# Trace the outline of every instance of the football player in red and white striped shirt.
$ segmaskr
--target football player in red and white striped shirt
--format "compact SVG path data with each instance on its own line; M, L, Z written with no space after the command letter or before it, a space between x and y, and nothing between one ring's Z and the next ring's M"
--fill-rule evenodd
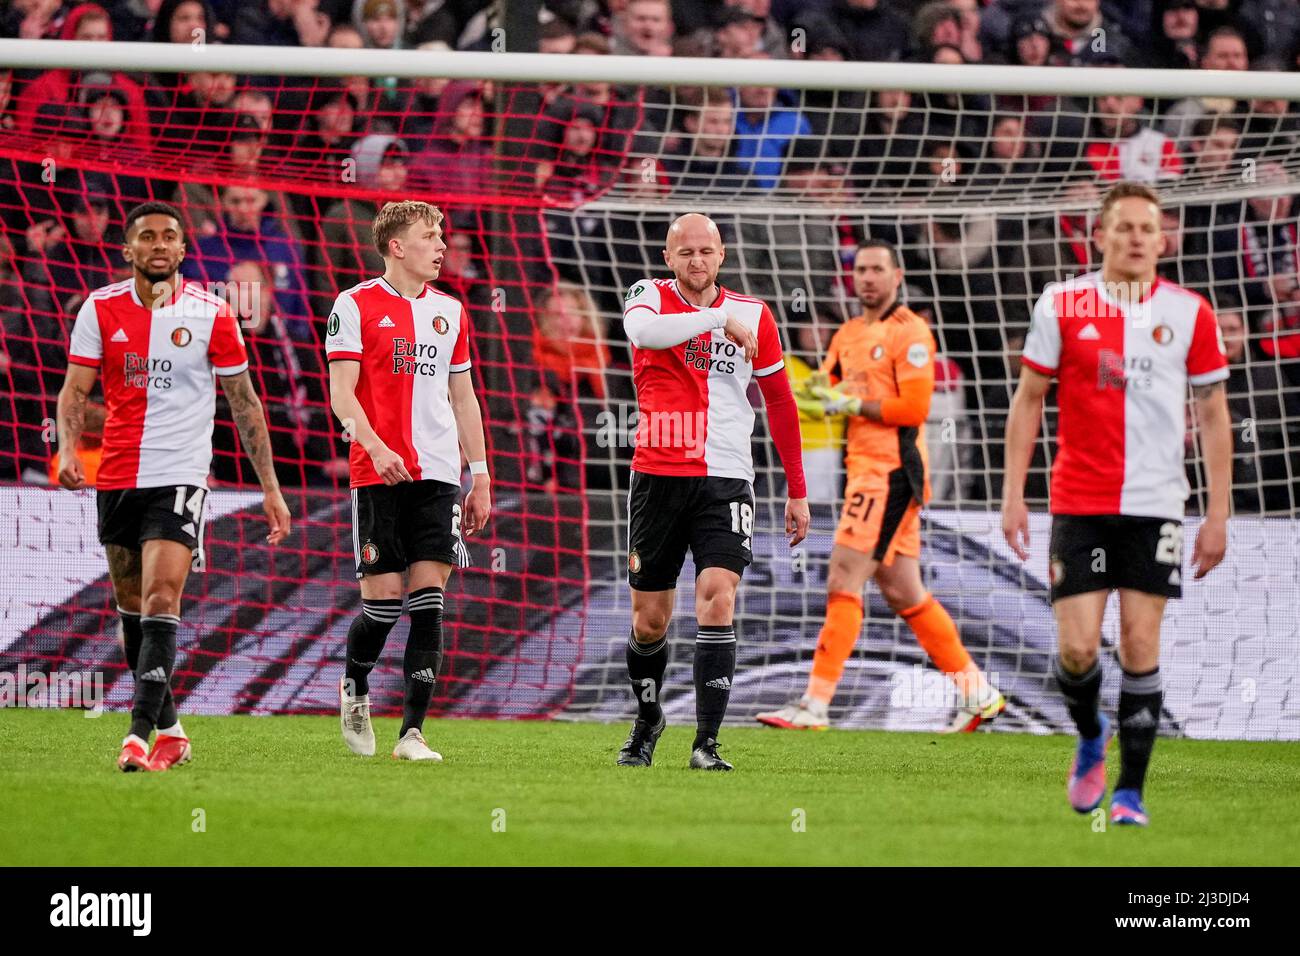
M59 482L70 489L85 487L85 475L75 450L84 426L86 400L98 377L102 379L106 408L102 463L97 476L98 532L107 554L127 660L135 678L131 726L117 763L122 770L163 770L191 759L192 748L180 724L170 688L182 594L189 571L203 571L204 506L212 451L216 377L220 379L242 442L262 484L269 543L278 544L290 531L290 515L276 478L263 408L251 383L243 339L237 320L224 300L181 278L177 271L186 251L180 213L165 202L147 202L127 214L124 253L134 270L131 278L93 291L79 310L72 332L67 376L58 398ZM148 739L156 728L159 734L150 750Z
M1222 561L1229 510L1232 439L1224 386L1229 373L1215 315L1204 297L1156 277L1156 263L1165 246L1157 195L1146 185L1120 182L1103 199L1100 220L1101 271L1049 286L1035 307L1022 358L1022 372L1007 425L1006 476L1002 514L1003 531L1012 549L1024 560L1030 536L1023 488L1047 390L1055 377L1060 414L1051 486L1050 587L1059 636L1058 680L1080 737L1068 784L1071 805L1082 814L1097 808L1104 796L1109 721L1099 712L1101 623L1110 590L1119 589L1121 683L1118 714L1122 769L1111 801L1111 819L1118 823L1146 825L1142 788L1161 713L1162 695L1158 665L1160 626L1167 599L1181 597L1183 516L1189 489L1184 470L1185 409L1189 384L1194 398L1208 474L1208 507L1191 557L1198 580Z
M423 738L422 729L442 655L443 590L453 566L467 566L470 559L462 538L482 529L490 513L489 479L481 412L470 375L469 316L459 300L428 286L439 275L445 250L439 209L421 201L386 203L371 226L375 245L385 261L385 273L340 293L328 319L326 344L333 410L350 436L354 558L364 606L349 629L345 672L340 681L340 711L343 740L353 752L371 757L376 746L369 715L369 676L403 607L403 575L408 573L410 629L403 661L404 685L403 720L393 755L397 759L442 760ZM462 447L474 481L462 507L460 500Z
M696 769L732 770L717 752L717 734L726 710L735 668L734 602L741 575L752 559L753 469L750 446L755 415L746 393L751 379L757 379L766 404L771 433L787 477L786 529L792 547L806 536L809 520L797 408L791 392L773 314L761 300L729 291L716 282L725 253L716 224L701 214L686 214L669 227L664 257L675 278L639 280L625 295L624 326L633 348L633 372L638 404L638 423L629 496L629 572L633 620L627 655L629 677L639 713L617 761L622 766L648 766L665 722L659 699L667 661L666 630L673 608L676 584L688 547L696 566L697 635L694 662L697 728L690 765Z

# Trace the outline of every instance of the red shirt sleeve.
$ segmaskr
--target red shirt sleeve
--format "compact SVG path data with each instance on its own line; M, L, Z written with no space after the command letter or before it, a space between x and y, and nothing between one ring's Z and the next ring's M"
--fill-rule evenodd
M239 374L248 369L248 358L241 330L237 319L229 307L223 304L215 317L208 352L209 359L218 375L227 376Z
M779 372L784 373L784 362L779 335L774 318L769 308L765 304L761 310L757 333L758 351L754 361L754 376L761 379Z
M469 345L469 314L462 304L460 316L460 324L456 340L453 348L450 366L450 372L456 373L466 371L472 366Z
M1207 301L1202 300L1197 314L1192 338L1187 357L1188 382L1193 386L1201 386L1228 379L1229 374L1223 341L1215 314Z
M765 376L758 379L768 416L770 433L787 478L788 496L796 499L807 497L806 482L802 460L802 439L799 424L799 414L787 374Z

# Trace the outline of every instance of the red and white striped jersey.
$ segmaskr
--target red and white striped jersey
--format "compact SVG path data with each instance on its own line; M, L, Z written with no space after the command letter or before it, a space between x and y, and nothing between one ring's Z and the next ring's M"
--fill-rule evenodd
M460 301L427 285L417 297L404 297L381 276L363 282L341 293L336 299L327 324L326 352L329 360L356 360L361 366L355 393L375 433L390 449L400 455L411 477L460 484L461 460L457 428L449 396L449 373L468 371L471 366L466 313ZM383 483L364 448L353 441L350 453L351 488Z
M225 301L209 293L198 283L183 282L168 301L146 309L136 291L133 278L92 291L77 314L71 337L69 362L100 370L106 406L102 461L95 485L106 490L189 485L206 487L211 462L216 375L236 375L248 369L248 359L238 321Z
M1058 378L1058 451L1051 475L1051 511L1056 514L1111 514L1182 519L1189 490L1184 467L1187 388L1227 380L1229 373L1216 317L1203 296L1159 279L1145 299L1125 307L1108 294L1097 271L1048 287L1035 307L1021 362L1030 368Z
M724 337L720 311L717 325L677 345L660 349L633 347L633 375L638 404L637 434L632 466L635 471L656 475L733 477L753 481L754 475L750 443L756 414L746 394L751 379L784 373L784 361L775 321L769 307L759 299L738 294L719 286L718 296L708 309L723 310L747 325L757 336L758 352L752 364L745 361L742 349ZM675 279L643 279L634 284L625 296L624 321L642 311L662 316L703 311L682 297Z

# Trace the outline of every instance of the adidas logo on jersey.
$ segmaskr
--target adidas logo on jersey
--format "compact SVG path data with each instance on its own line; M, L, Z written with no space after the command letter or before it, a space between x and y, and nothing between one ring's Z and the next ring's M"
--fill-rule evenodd
M725 676L720 677L706 682L706 686L724 690L731 690L731 682L729 678Z
M1090 322L1080 330L1077 336L1077 340L1096 340L1100 338L1100 334L1094 324Z
M431 684L435 682L436 677L432 668L424 668L411 674L410 677L415 680L426 682Z
M113 342L128 342L128 337L124 330L125 329L120 328L111 336L110 341Z
M167 678L165 671L160 665L138 676L138 680L143 681L165 682Z
M378 324L378 327L383 328L392 328L396 326L389 316L385 315Z

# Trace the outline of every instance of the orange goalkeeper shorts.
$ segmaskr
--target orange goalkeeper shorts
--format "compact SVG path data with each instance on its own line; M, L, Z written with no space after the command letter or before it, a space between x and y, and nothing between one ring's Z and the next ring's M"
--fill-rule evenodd
M920 557L920 506L900 469L887 482L876 476L855 479L851 475L847 484L844 503L833 543L868 554L885 565L892 564L895 554Z

